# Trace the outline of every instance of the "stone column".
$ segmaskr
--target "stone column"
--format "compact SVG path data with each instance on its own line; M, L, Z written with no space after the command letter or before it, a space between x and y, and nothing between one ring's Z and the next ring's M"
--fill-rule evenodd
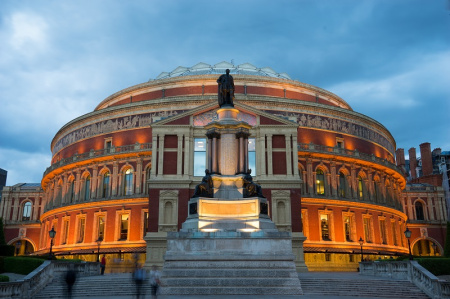
M143 165L143 160L142 158L138 158L137 161L135 180L136 180L136 186L135 191L137 194L141 194L142 192L142 178L143 174L142 169L143 171L142 163Z
M78 168L76 173L75 188L75 202L78 202L80 200L81 182L81 170L79 169ZM50 198L48 198L48 202L50 202Z
M177 137L178 137L177 148L177 176L181 176L182 175L183 157L183 134L178 134Z
M163 175L163 171L164 145L164 135L160 134L158 134L159 139L158 154L158 164L157 175Z
M336 174L336 162L334 161L332 161L330 167L330 172L331 183L330 181L331 189L331 195L333 196L337 196L337 182L339 178L339 175Z
M118 161L114 161L113 164L113 171L111 180L112 190L111 189L112 196L116 196L118 194L117 190L118 184Z
M190 143L190 139L189 135L185 135L184 142L184 149L185 153L184 154L184 174L192 175L191 174L190 164L189 164L192 158L190 156L190 149L191 147ZM152 167L153 169L153 165L152 163Z
M261 175L266 175L266 154L265 139L265 135L264 135L257 137L259 149L259 166L261 167L257 167L258 171Z
M272 134L268 134L267 137L267 151L268 175L273 175L273 161L272 144Z
M157 143L157 136L155 133L152 138L152 160L151 174L152 176L156 176L157 169L156 164L157 166L157 159L156 161L157 155L157 150L158 152Z
M91 181L91 191L90 198L96 198L96 196L98 184L97 185L98 179L98 165L94 165L93 168L93 173Z

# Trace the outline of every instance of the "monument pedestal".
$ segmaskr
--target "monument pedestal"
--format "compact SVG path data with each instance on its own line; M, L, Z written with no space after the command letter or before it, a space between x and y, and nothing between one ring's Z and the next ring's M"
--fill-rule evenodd
M295 266L292 251L291 234L287 232L267 232L263 231L247 232L221 231L216 232L169 232L167 237L168 241L163 272L161 294L168 295L217 295L221 294L234 295L301 295L302 291Z
M261 186L255 183L248 168L248 140L250 124L237 120L238 110L231 107L223 107L217 111L219 120L205 126L210 145L208 149L208 168L202 181L196 188L188 204L188 216L179 232L167 232L167 249L164 259L161 294L168 295L217 295L221 294L234 295L302 295L302 290L295 266L291 232L279 232L268 214L269 210L267 200L262 194Z

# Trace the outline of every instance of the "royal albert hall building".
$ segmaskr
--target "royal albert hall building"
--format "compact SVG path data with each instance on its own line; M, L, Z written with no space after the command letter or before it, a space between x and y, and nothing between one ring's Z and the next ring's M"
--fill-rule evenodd
M407 217L401 204L401 193L406 185L404 174L395 164L395 141L390 132L376 120L354 111L346 101L326 90L294 80L284 73L277 73L270 68L258 68L250 64L235 65L224 62L212 66L202 62L190 68L179 67L169 73L161 73L156 79L121 90L100 102L94 111L70 121L57 132L51 143L52 158L50 167L46 169L41 183L44 193L40 213L40 233L34 233L35 253L48 253L51 241L47 232L53 228L57 231L52 249L56 256L95 260L98 249L108 257L108 262L119 261L125 264L137 256L149 263L162 265L167 231L178 231L188 214L188 202L204 175L211 143L204 126L217 118L218 102L218 77L230 68L235 84L235 108L239 110L239 119L251 125L247 144L248 162L254 181L260 185L269 205L269 214L279 230L292 232L293 248L298 264L305 262L309 270L355 270L361 258L361 239L365 259L409 253L404 233Z

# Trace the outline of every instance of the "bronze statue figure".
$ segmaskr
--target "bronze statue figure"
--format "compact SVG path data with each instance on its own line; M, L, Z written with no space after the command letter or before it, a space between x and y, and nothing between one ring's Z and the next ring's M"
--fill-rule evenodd
M253 182L253 179L251 175L251 169L248 169L247 173L245 174L243 178L244 184L243 183L244 191L244 198L253 197L258 197L265 198L262 193L262 189L261 186Z
M218 85L218 99L219 105L220 107L227 106L234 107L233 103L234 97L234 93L235 89L233 77L229 74L231 70L227 69L226 70L226 74L221 75L218 79L217 81Z
M212 198L214 194L213 189L213 183L212 179L211 174L207 168L205 171L205 175L203 178L201 183L196 186L194 193L193 198L202 197L207 197Z

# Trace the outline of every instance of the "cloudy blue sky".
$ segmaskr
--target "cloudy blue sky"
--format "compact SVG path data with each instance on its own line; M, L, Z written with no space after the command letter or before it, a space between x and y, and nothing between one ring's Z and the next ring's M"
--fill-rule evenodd
M74 118L89 112L102 100L117 91L132 85L142 83L164 71L170 71L181 65L189 67L199 62L211 64L233 60L235 64L248 62L260 67L271 66L276 72L286 72L294 79L332 91L344 99L357 111L376 119L388 128L401 148L419 147L421 142L430 142L432 147L450 151L449 99L450 91L450 15L449 4L446 0L312 1L169 1L96 1L19 1L1 0L0 7L0 167L8 171L7 186L22 182L40 182L43 172L50 164L50 142L60 127Z

